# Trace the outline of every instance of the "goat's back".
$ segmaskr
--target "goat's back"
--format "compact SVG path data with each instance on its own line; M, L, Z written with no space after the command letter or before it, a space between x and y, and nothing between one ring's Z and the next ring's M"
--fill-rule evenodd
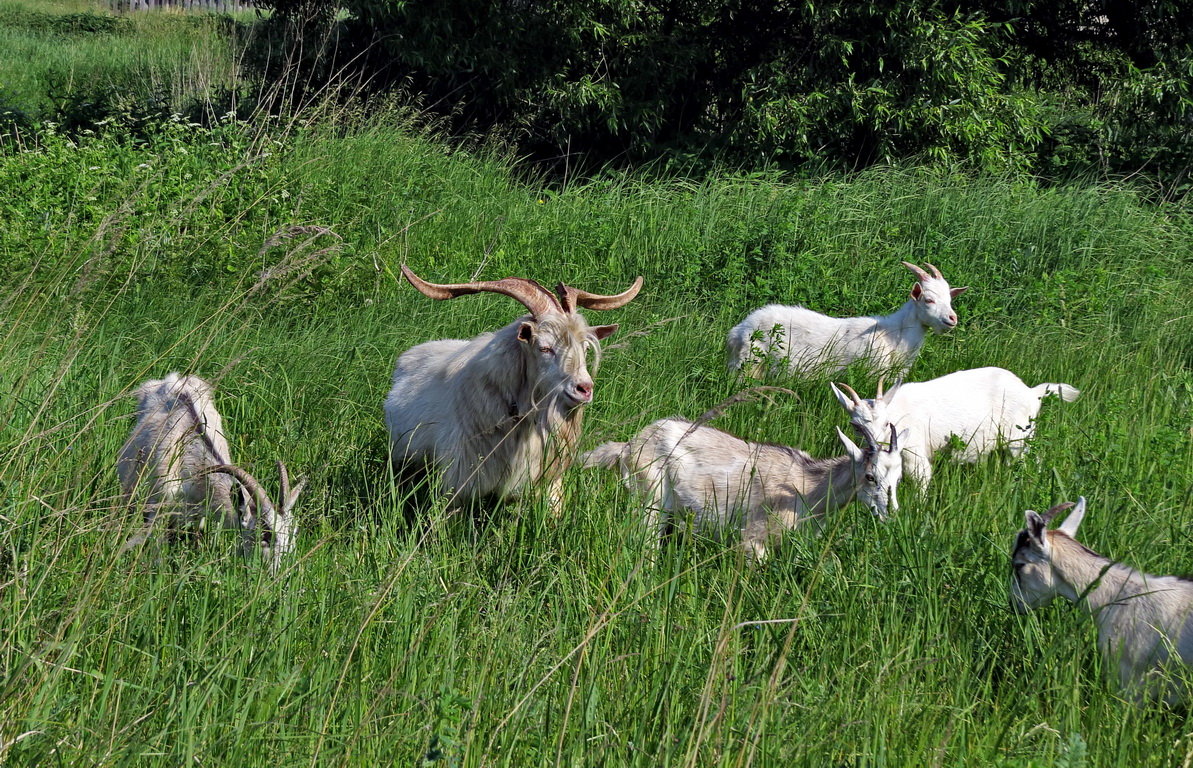
M117 469L123 492L131 499L138 485L146 485L146 500L150 503L175 501L199 504L212 495L229 496L232 480L226 476L199 474L205 468L229 462L231 458L220 415L214 404L211 386L199 377L172 373L163 379L148 381L137 390L137 422L118 456Z

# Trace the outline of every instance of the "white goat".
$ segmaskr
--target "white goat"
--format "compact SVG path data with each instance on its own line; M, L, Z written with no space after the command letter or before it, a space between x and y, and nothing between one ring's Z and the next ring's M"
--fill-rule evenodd
M664 536L674 523L685 525L684 511L691 511L695 527L717 529L739 524L746 554L760 560L766 556L767 542L782 530L796 528L806 519L820 520L824 515L848 504L856 496L881 518L898 509L896 489L903 471L897 443L905 436L892 433L889 445L884 449L867 433L867 448L861 449L838 429L838 436L848 453L835 458L817 459L802 451L787 446L747 442L720 430L672 417L649 425L630 441L606 443L580 457L581 466L619 469L626 486L651 499L647 522Z
M1031 510L1025 512L1025 528L1018 533L1012 554L1013 573L1010 584L1010 607L1020 614L1050 604L1058 594L1091 615L1098 630L1098 646L1109 667L1117 667L1118 686L1138 700L1161 699L1173 705L1187 700L1193 653L1193 582L1179 577L1149 575L1099 555L1078 542L1075 537L1086 510L1086 500L1080 496L1075 508L1057 530L1047 530L1047 523L1059 512L1074 506L1071 502L1058 505L1042 516Z
M935 452L948 446L953 436L960 438L966 446L954 454L954 460L973 462L1004 444L1014 457L1022 454L1034 432L1035 420L1044 397L1055 393L1065 401L1074 401L1081 392L1070 385L1049 383L1029 387L1012 372L995 366L960 371L924 382L898 383L884 394L880 379L876 398L864 400L851 388L843 384L830 386L854 425L880 434L893 424L909 432L909 438L902 445L905 472L922 486L927 486L932 476L932 458Z
M152 526L160 513L169 515L169 538L185 532L195 537L203 531L208 514L219 513L225 526L242 531L242 547L247 555L256 547L257 533L260 528L260 545L276 570L281 558L293 548L297 527L291 510L306 483L304 478L291 490L285 466L279 461L282 506L277 507L250 473L230 463L230 454L220 415L214 404L211 385L196 376L171 373L165 379L147 381L137 391L137 424L118 455L117 470L126 504L143 506L146 529ZM148 529L125 546L133 546L148 537ZM233 481L240 483L239 500L233 500Z
M959 323L950 301L969 288L951 288L935 266L927 264L931 274L912 264L902 263L918 277L908 301L891 315L844 318L830 317L801 306L769 305L753 311L729 332L727 343L730 370L742 369L746 374L756 377L786 371L792 374L836 374L855 361L866 360L875 371L902 373L908 370L920 352L928 329L941 334Z
M442 471L445 485L453 491L451 504L482 497L516 498L527 484L545 480L549 483L549 504L556 515L562 511L562 473L572 461L581 430L583 406L592 401L594 384L587 367L587 355L599 355L599 341L617 331L617 325L591 327L576 308L607 310L622 307L634 298L642 286L641 276L625 292L611 296L595 295L559 283L556 296L533 280L515 278L450 285L428 284L403 265L403 274L423 295L440 300L486 291L503 294L521 302L531 312L500 329L465 340L433 340L410 348L399 356L384 410L391 443L391 458L398 469L433 467Z

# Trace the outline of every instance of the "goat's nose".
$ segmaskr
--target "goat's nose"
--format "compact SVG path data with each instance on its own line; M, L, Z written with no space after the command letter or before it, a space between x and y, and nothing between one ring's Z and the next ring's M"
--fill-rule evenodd
M578 382L575 387L577 395L584 401L591 401L593 394L593 382Z
M953 313L948 315L947 321L950 326L955 326L958 322L957 314Z

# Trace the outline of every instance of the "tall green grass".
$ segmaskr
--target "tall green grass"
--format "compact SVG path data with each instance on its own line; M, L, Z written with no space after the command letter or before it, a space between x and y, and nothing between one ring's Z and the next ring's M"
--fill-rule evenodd
M361 127L250 134L234 124L206 131L178 121L145 140L53 137L0 157L5 197L0 252L6 282L0 350L0 758L9 764L424 765L1174 765L1191 752L1186 715L1127 704L1105 682L1090 622L1062 605L1025 618L1007 612L1008 547L1026 509L1087 495L1091 510L1082 538L1096 550L1156 572L1181 572L1193 558L1193 297L1193 228L1184 209L1148 204L1124 185L1059 187L906 168L804 181L726 175L699 183L615 178L548 187L520 181L498 153L449 149L413 128ZM698 537L656 549L642 525L642 505L609 474L570 471L563 519L552 519L540 497L506 505L477 522L447 516L435 499L414 501L389 475L380 409L396 354L418 341L489 331L519 314L516 304L495 295L432 303L394 277L404 261L432 280L520 275L612 292L645 274L643 295L622 311L589 314L623 325L599 372L583 446L626 436L663 415L696 416L739 388L724 372L723 334L750 309L776 299L842 315L894 310L911 284L899 260L933 261L955 285L968 284L956 333L930 339L913 379L995 363L1033 383L1064 380L1084 390L1077 403L1047 402L1027 459L940 466L929 489L901 491L902 510L884 525L853 506L832 518L823 534L791 532L762 567L743 563L735 547ZM264 478L277 457L310 476L297 552L278 575L237 557L231 533L160 554L119 551L138 520L119 505L113 458L132 425L132 389L173 369L214 380L236 458ZM718 425L741 435L833 455L843 415L823 383L792 383L798 397L734 406Z
M243 44L234 33L239 28L226 16L147 12L117 16L93 2L47 2L43 0L6 0L0 3L0 116L27 124L48 119L83 125L120 116L135 118L157 113L209 111L236 105L235 95L248 86L241 64Z

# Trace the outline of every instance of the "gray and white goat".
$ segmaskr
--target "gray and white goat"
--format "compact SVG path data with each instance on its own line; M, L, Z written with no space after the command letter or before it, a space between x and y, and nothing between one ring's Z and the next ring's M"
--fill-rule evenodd
M747 374L756 377L785 370L792 374L835 374L857 360L865 360L877 371L900 373L907 371L918 355L929 330L940 334L957 326L958 318L951 305L952 299L969 288L952 288L935 266L926 264L931 273L907 262L901 262L918 277L905 304L890 315L843 318L831 317L803 307L772 304L753 311L729 332L727 342L730 371L741 369Z
M825 515L850 503L856 496L881 518L898 509L896 490L903 471L897 443L904 437L891 430L889 445L881 447L869 433L863 450L838 429L838 436L848 453L835 458L817 459L800 450L786 446L748 442L719 430L673 417L649 424L628 442L608 442L581 456L581 466L619 469L627 487L651 499L647 522L663 536L675 524L684 525L686 512L691 512L694 527L716 530L740 524L741 543L747 554L761 561L766 555L768 542L782 530L796 528L806 519L821 520Z
M1153 576L1097 554L1075 539L1086 510L1086 499L1080 496L1075 508L1055 531L1046 529L1049 521L1058 513L1074 506L1070 501L1056 506L1042 516L1031 510L1025 512L1025 528L1017 534L1012 554L1013 572L1009 587L1011 608L1021 614L1049 604L1059 595L1091 615L1097 628L1099 648L1110 669L1117 669L1118 687L1137 700L1160 699L1171 704L1187 702L1193 663L1193 582L1175 576Z
M275 570L283 556L293 549L297 528L292 510L306 482L303 478L291 489L285 465L278 461L281 484L281 505L277 506L254 477L232 462L220 415L214 404L212 386L197 376L172 373L161 380L149 380L138 389L137 423L118 455L117 470L126 504L143 508L147 530L161 514L169 515L168 538L177 538L180 534L201 535L210 514L220 514L226 527L242 531L242 548L247 556L259 545ZM149 534L149 530L130 541L129 546L143 541ZM240 485L234 497L234 484Z
M1067 384L1045 383L1031 388L1012 372L994 366L959 371L924 382L898 383L884 394L880 378L875 399L862 399L850 386L830 384L839 402L849 415L854 426L880 434L892 425L909 433L908 440L901 441L905 473L922 486L927 486L932 476L932 459L935 452L948 446L955 435L966 446L952 455L955 460L972 463L1004 444L1014 457L1023 454L1035 429L1035 421L1044 398L1055 393L1064 401L1076 400L1080 391Z
M562 473L571 464L581 431L583 406L592 401L594 382L588 368L588 357L599 360L600 341L617 331L618 325L590 326L577 309L612 310L626 305L638 294L643 280L639 276L628 290L613 296L596 295L559 283L555 295L533 280L509 277L500 280L442 285L425 282L404 265L402 272L414 287L431 299L444 300L485 291L510 296L524 305L530 312L495 332L483 333L469 340L437 340L416 345L399 356L384 408L392 459L398 469L440 469L445 484L452 492L451 504L482 497L515 498L530 484L545 480L549 485L549 503L554 514L562 512Z

